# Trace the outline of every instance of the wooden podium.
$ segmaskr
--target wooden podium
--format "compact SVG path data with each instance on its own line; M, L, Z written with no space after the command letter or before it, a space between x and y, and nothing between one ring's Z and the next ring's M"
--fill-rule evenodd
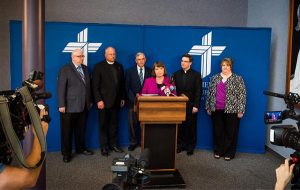
M185 188L185 183L182 177L176 167L176 150L177 142L178 124L182 123L186 118L186 103L189 99L185 96L141 96L137 99L138 104L137 105L138 117L141 124L142 132L142 142L141 149L148 148L150 149L149 167L147 168L151 173L151 177L150 175L151 182L142 186L146 188L180 187Z

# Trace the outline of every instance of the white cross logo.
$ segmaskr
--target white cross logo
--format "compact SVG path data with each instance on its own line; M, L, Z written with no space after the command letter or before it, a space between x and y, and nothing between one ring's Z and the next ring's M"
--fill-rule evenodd
M203 36L202 39L202 45L194 45L190 51L189 50L189 54L194 55L198 55L202 56L201 59L201 73L202 79L211 73L211 57L214 56L218 56L223 52L226 47L227 46L212 46L212 32L209 32L209 33Z
M88 53L94 53L99 49L102 44L103 43L88 43L88 28L85 28L85 29L78 33L77 40L77 42L69 42L66 46L62 52L68 52L68 53L72 52L76 49L82 49L85 56L83 64L87 65Z

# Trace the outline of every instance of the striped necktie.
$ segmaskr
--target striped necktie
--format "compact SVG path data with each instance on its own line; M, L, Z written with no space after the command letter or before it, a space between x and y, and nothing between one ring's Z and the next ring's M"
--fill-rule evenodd
M144 69L140 68L139 75L139 77L141 85L143 84L143 70Z
M77 70L81 77L84 82L85 82L85 79L83 71L81 66L79 66L78 65Z

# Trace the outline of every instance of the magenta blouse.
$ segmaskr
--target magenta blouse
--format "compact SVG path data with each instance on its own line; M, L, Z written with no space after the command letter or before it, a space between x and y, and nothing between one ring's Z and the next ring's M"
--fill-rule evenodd
M226 92L226 82L222 82L222 80L221 80L218 85L217 83L216 96L216 109L219 110L224 110L225 108Z
M145 80L144 85L141 92L141 96L143 94L156 94L160 96L166 96L163 90L158 88L156 81L156 78L154 77L150 77ZM163 82L164 85L167 86L171 86L169 78L165 76ZM171 92L176 95L176 90L175 90L173 91Z

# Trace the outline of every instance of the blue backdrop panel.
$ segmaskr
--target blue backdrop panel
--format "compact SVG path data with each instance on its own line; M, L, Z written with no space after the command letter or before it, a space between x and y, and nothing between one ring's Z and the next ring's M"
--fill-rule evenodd
M46 44L46 64L45 68L46 82L46 90L52 92L52 98L46 101L50 106L50 112L52 119L47 139L48 141L48 148L51 152L60 150L60 138L59 115L57 108L57 100L56 91L57 75L60 67L70 61L70 54L62 51L68 43L78 41L77 35L87 27L88 31L87 39L88 43L103 43L95 53L88 52L88 66L91 73L95 64L104 59L104 51L106 47L111 46L115 47L117 52L117 60L122 63L125 70L134 64L135 52L141 51L145 52L147 57L147 65L151 67L155 61L159 60L163 61L166 65L169 75L180 68L180 62L182 54L190 51L194 45L202 46L208 49L221 46L225 48L220 54L206 57L212 61L202 61L203 55L193 55L194 60L192 67L199 72L201 71L201 63L205 65L211 65L211 71L206 74L202 72L203 80L203 94L200 111L198 117L198 139L197 148L212 149L212 135L210 118L206 113L204 109L205 93L211 76L216 73L220 72L220 62L223 57L232 57L234 60L234 72L243 76L247 90L247 97L246 114L242 120L239 134L238 151L264 153L265 137L265 126L262 119L266 105L266 97L262 95L262 91L268 88L270 42L271 30L264 28L235 28L197 27L178 27L123 25L91 24L57 23L46 23L46 32L45 36ZM11 64L12 88L20 87L21 81L21 22L13 21L10 23L11 29ZM94 148L99 147L98 138L98 117L96 108L94 106L89 115L88 125L86 137L88 146ZM122 147L128 145L128 137L127 108L123 108L121 112L119 136L119 142ZM203 37L208 37L208 43L202 41Z
M268 79L270 40L270 34L271 30L267 29L227 28L170 27L147 27L145 34L145 50L150 58L150 63L156 60L162 60L167 64L167 68L171 73L180 68L180 60L183 52L189 52L194 45L201 45L203 36L212 31L211 46L226 46L225 50L218 56L211 56L211 73L203 78L204 95L198 120L198 140L197 147L207 149L211 149L212 145L211 122L209 116L205 113L204 106L206 89L206 85L212 75L220 72L220 62L223 57L232 57L234 61L233 71L244 78L247 91L247 100L246 113L244 117L241 121L238 146L238 150L249 152L263 152L265 141L265 126L262 120L266 104L266 97L262 96L262 91L268 87ZM192 67L200 72L201 68L201 56L195 55Z

